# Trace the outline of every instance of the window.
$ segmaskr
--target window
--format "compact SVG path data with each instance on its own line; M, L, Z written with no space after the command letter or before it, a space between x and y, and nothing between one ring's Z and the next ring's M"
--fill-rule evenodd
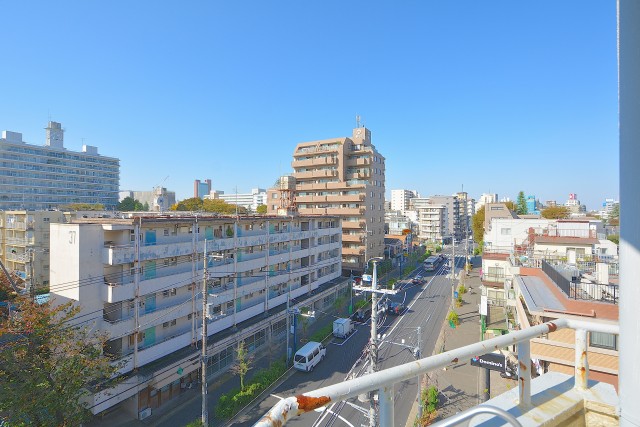
M617 345L617 336L613 334L597 332L590 332L590 346L601 348L613 350L618 350Z
M501 235L511 235L511 229L509 228L501 228Z

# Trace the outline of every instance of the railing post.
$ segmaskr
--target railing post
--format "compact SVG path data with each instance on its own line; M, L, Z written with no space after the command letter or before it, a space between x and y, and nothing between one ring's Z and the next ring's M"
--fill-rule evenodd
M388 426L393 427L394 423L394 412L393 389L393 384L389 385L390 386L383 387L378 390L379 418L378 426Z
M530 369L531 365L530 354L530 340L526 340L518 343L518 365L519 399L519 405L520 405L526 408L531 406L531 378Z
M589 371L587 356L587 345L588 343L587 330L583 329L575 329L575 342L576 346L575 351L575 387L581 389L586 389Z

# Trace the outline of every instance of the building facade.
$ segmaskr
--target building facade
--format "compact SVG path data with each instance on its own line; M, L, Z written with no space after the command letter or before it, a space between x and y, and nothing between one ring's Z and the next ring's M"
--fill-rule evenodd
M253 188L250 193L240 193L226 194L220 191L211 193L214 197L208 196L210 197L205 196L205 199L210 198L219 198L227 203L245 207L251 211L255 212L258 206L267 204L267 194L265 189L257 188Z
M52 224L51 229L51 251L54 255L51 271L51 299L55 305L73 301L81 310L75 318L78 324L91 323L93 328L108 335L105 352L122 364L119 373L128 374L125 382L105 391L93 393L88 403L93 413L99 413L119 404L136 417L149 406L149 401L167 386L179 385L192 379L200 365L188 361L201 350L194 348L201 335L203 305L201 292L206 255L208 293L212 296L206 310L209 319L208 334L212 335L264 315L268 310L284 311L288 299L307 295L340 276L341 230L338 217L212 217L175 215L159 217L135 217L127 219L78 219L66 224ZM176 363L182 368L168 376L167 367Z
M409 209L409 205L410 199L419 197L418 191L410 190L398 189L396 190L391 190L391 207L390 205L391 210L400 211L405 211Z
M0 141L0 210L42 210L55 209L65 205L76 203L91 204L101 204L107 209L114 210L118 202L119 180L119 159L100 155L96 146L83 145L81 152L70 151L64 148L64 131L60 123L50 121L46 130L46 144L42 146L28 144L22 140L22 133L3 131Z
M337 216L341 219L343 228L342 245L342 267L345 272L362 272L367 260L373 257L382 257L384 253L384 223L385 159L376 149L372 143L370 130L363 127L353 128L352 137L342 137L302 143L298 144L294 151L292 166L294 170L295 187L293 191L293 204L300 214L329 215ZM282 192L278 189L269 189L268 194L268 213L276 213L282 206Z
M163 187L157 187L150 191L119 191L119 201L122 202L127 196L139 201L143 205L147 204L150 212L161 212L168 211L170 207L176 203L176 199L175 192L169 191Z
M428 205L418 209L418 229L419 231L418 238L424 241L441 243L444 241L447 234L448 212L446 206L442 205Z
M202 199L211 192L212 188L212 184L211 179L207 179L203 181L199 180L194 180L194 193L193 197Z

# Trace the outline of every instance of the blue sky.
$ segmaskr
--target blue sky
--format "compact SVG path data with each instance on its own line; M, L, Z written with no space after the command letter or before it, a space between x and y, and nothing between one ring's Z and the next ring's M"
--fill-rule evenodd
M66 148L78 151L83 143L97 146L101 154L121 159L121 189L148 190L162 182L181 199L192 196L194 179L212 179L214 189L247 192L253 187L270 187L280 174L289 172L293 149L298 142L350 135L358 113L372 133L372 141L387 160L387 193L396 188L418 189L422 194L450 194L463 188L476 198L485 191L515 198L520 189L543 200L565 201L573 191L589 209L596 209L606 197L619 198L615 1L343 1L255 1L121 2L0 2L2 21L0 84L0 130L21 131L26 142L43 145L47 118L64 124Z

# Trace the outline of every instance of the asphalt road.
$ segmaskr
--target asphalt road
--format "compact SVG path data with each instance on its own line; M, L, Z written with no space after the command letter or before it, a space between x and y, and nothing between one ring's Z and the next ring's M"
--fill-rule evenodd
M390 298L394 301L403 302L406 308L402 315L381 314L378 323L378 332L381 337L378 354L378 371L405 363L415 359L411 349L418 346L418 338L417 327L421 328L420 344L422 358L432 353L442 325L448 311L451 297L451 280L446 277L448 270L446 263L442 263L435 272L426 272L420 268L411 276L422 275L428 282L423 285L412 285L409 280L397 284L398 293ZM349 378L366 374L368 368L367 347L370 335L370 322L356 326L357 331L345 340L333 339L327 346L327 357L311 372L296 372L273 391L272 395L264 400L234 425L243 426L251 426L281 398L292 396L337 383ZM288 421L286 425L297 426L368 426L369 403L353 399L349 402L332 404L326 411L304 414ZM418 382L416 378L396 385L394 397L395 426L403 426L416 399ZM458 269L464 265L463 257L456 256ZM462 254L463 245L456 249L457 255ZM445 252L450 254L450 245Z

